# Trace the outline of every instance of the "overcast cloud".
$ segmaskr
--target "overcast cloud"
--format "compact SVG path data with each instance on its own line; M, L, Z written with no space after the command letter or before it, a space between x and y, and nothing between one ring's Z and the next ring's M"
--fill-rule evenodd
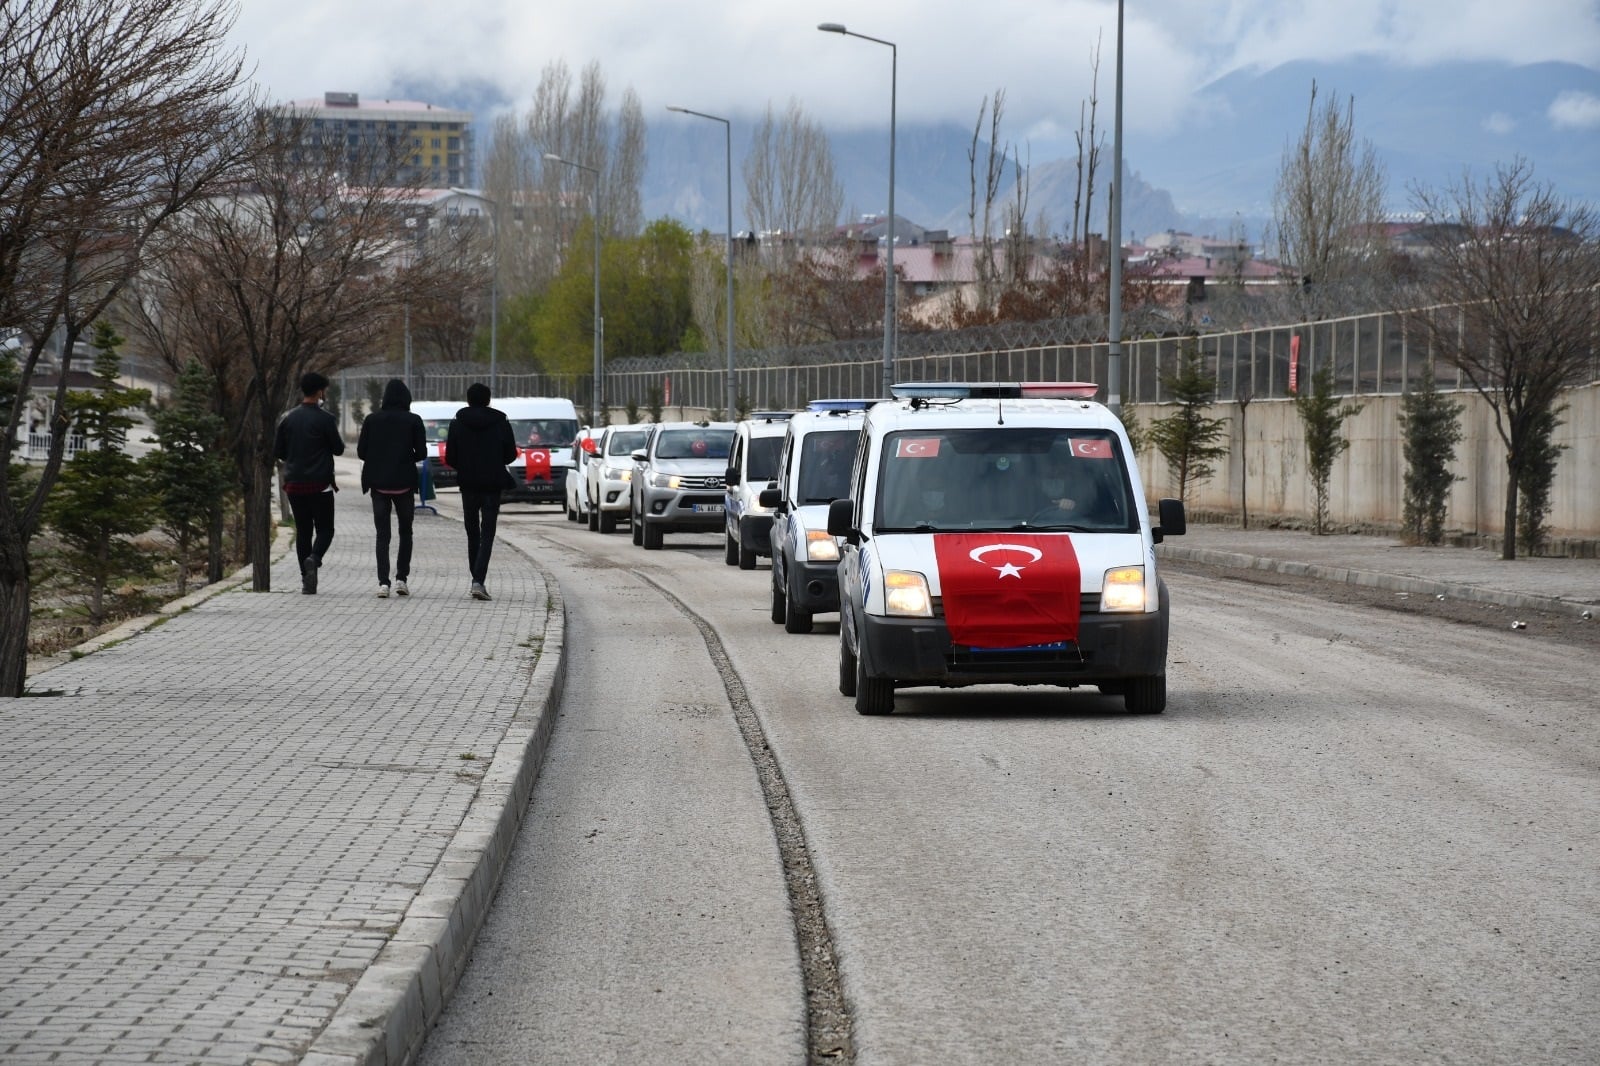
M898 45L897 115L902 122L949 120L969 125L986 93L1006 89L1006 130L1038 146L1069 137L1089 88L1090 60L1097 38L1102 46L1100 89L1104 119L1112 96L1116 7L1114 0L675 0L464 0L244 0L233 38L257 70L257 82L274 100L306 99L332 89L390 96L405 84L440 85L431 102L449 105L448 88L461 82L489 82L518 107L526 104L545 65L563 59L575 73L592 60L599 63L615 100L626 86L636 90L652 122L670 103L740 118L798 97L807 112L828 126L882 126L887 119L890 53L879 44L817 32L817 23L831 20ZM1600 70L1600 6L1593 0L1127 0L1124 121L1130 133L1160 134L1183 120L1195 87L1238 67L1270 67L1295 59L1334 60L1371 55L1395 64L1424 65L1448 59L1492 60L1518 64L1560 60ZM1549 119L1575 129L1595 129L1595 100L1551 101Z

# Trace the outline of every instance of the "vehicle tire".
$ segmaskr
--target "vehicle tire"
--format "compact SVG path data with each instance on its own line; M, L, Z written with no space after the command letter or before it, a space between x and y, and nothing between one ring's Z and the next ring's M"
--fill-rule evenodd
M740 548L738 544L733 538L731 533L725 529L725 565L732 566L738 564L740 556Z
M756 569L757 561L757 553L752 549L747 549L741 542L738 548L737 564L739 569L748 571Z
M663 544L663 532L659 526L653 526L641 521L641 544L647 550L660 550Z
M846 697L855 697L857 690L857 665L856 658L849 650L841 630L839 650L839 671L838 686L840 694Z
M593 526L602 534L610 534L616 532L617 518L615 512L599 511L597 519L597 525Z
M813 615L796 607L793 594L786 594L784 620L785 631L794 634L802 634L811 632L813 628Z
M786 616L786 597L775 577L771 587L771 603L770 618L773 623L784 623Z
M861 660L857 656L855 675L855 708L860 715L886 715L892 713L894 700L893 680L867 677Z
M630 512L630 527L632 543L637 547L643 544L642 534L643 530L643 522L637 514Z
M592 532L600 531L601 512L596 508L591 508L588 514L588 529Z
M1164 675L1128 679L1124 693L1124 705L1128 712L1138 714L1158 714L1163 712L1166 704L1166 680Z
M573 522L577 521L577 515L575 509L569 504L565 506L565 516L568 522Z

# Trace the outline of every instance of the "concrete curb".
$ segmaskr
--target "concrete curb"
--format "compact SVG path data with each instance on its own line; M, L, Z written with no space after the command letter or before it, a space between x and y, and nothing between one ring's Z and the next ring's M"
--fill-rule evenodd
M501 741L467 813L439 862L419 891L390 941L358 980L300 1062L305 1066L400 1066L414 1058L456 987L495 895L551 738L565 675L565 604L558 583L545 571L550 599L541 649L517 713Z
M1254 569L1391 591L1450 597L1468 601L1582 617L1585 611L1592 617L1600 617L1600 605L1555 597L1509 592L1456 582L1447 582L1390 573L1267 558L1246 554L1186 547L1164 543L1156 548L1158 557L1240 569Z

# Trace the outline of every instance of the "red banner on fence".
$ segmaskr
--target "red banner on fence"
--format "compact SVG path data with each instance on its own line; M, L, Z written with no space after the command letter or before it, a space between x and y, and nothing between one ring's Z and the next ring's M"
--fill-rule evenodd
M1299 335L1290 335L1290 354L1288 376L1288 391L1292 394L1297 393L1298 375L1298 368L1301 339Z

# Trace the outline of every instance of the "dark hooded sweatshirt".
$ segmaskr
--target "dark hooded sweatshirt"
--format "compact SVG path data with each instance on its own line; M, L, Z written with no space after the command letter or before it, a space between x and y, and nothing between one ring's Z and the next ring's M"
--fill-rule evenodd
M370 414L361 424L356 453L362 461L362 490L413 491L418 487L417 463L425 461L427 457L424 425L420 417L410 412L411 394L404 381L392 378L386 385L380 409Z
M444 462L457 472L459 488L475 492L500 491L515 487L515 481L506 466L516 458L518 450L510 424L504 413L490 406L469 406L462 407L455 415L447 434Z

